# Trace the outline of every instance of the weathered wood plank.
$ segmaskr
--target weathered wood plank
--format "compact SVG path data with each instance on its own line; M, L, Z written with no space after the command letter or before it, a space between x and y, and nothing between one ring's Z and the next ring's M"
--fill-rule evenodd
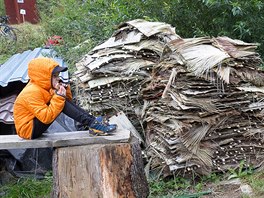
M8 149L31 148L38 148L57 147L74 146L78 145L97 144L104 144L113 143L128 142L130 138L130 131L123 129L118 129L113 135L105 136L93 136L89 135L87 131L64 132L58 133L44 133L42 137L34 140L25 140L16 135L0 135L0 149Z
M147 198L149 190L144 171L144 167L140 148L138 140L132 139L133 141L126 143L116 143L103 145L99 144L81 146L57 148L54 152L53 159L53 174L54 178L53 195L54 198L89 197L104 198Z

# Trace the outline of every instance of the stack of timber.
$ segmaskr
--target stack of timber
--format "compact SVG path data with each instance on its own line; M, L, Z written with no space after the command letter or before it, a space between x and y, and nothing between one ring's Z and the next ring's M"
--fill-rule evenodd
M263 122L264 110L264 72L260 70L261 59L255 51L257 45L253 43L246 43L225 37L205 38L177 39L169 43L164 50L163 59L153 70L152 82L142 91L145 99L143 118L147 124L146 135L147 153L151 170L161 171L165 175L178 174L182 176L205 175L213 172L226 171L240 166L256 168L262 165L264 158L264 126Z
M142 130L138 117L143 101L140 93L142 85L150 81L151 75L152 67L159 62L161 56L165 45L170 41L180 37L175 32L174 28L167 24L159 22L150 22L138 19L121 24L111 37L106 41L93 49L79 62L76 65L77 70L74 75L75 77L76 92L77 100L83 108L94 114L104 112L108 114L115 114L116 112L123 111L133 123L137 129Z

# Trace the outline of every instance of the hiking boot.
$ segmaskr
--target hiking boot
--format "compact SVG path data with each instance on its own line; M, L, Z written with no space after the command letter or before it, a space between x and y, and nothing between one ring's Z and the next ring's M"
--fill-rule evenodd
M104 123L108 122L107 123L109 122L105 120L106 119L102 116L98 116L97 118L96 116L96 121L100 122L101 123L106 122Z
M117 125L115 124L109 124L108 120L106 119L104 119L106 118L102 116L98 116L97 118L96 116L96 121L98 121L98 122L108 126L111 128L117 128ZM113 129L112 131L114 131ZM110 130L109 132L111 132Z
M116 130L117 126L113 124L111 124L100 122L96 119L89 127L89 132L94 135L107 135ZM101 120L101 118L98 119Z

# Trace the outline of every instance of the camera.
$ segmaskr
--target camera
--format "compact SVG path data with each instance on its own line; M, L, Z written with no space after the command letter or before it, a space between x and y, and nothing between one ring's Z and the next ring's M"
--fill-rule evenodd
M68 84L63 82L60 78L59 83L61 85L66 89L68 86Z

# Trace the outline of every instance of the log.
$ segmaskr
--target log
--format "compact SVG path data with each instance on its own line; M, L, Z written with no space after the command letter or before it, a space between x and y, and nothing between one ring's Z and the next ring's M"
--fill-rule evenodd
M130 142L124 143L98 144L87 145L68 147L56 148L53 155L53 172L54 176L53 187L53 197L64 198L70 198L74 197L83 198L93 197L100 198L144 198L148 196L149 190L147 180L145 176L142 157L139 142L136 138L132 138Z

